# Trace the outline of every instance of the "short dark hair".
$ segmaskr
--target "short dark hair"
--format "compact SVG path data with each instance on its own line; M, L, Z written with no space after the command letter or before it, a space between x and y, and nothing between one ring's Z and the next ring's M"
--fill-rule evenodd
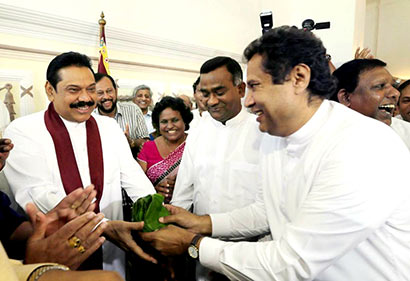
M189 130L189 124L192 120L193 119L193 115L188 107L187 107L182 99L169 96L164 96L160 101L156 103L154 108L152 112L152 123L155 129L159 132L159 117L163 110L167 108L171 108L171 109L179 112L180 113L184 123L185 123L185 130Z
M218 56L211 59L207 61L201 66L200 70L200 74L205 74L210 72L220 67L225 66L232 76L232 81L235 86L237 86L242 82L243 78L243 73L241 68L238 62L233 59L229 57L222 56Z
M110 79L115 90L117 89L117 86L114 79L109 75L104 73L95 73L94 76L96 83L100 81L101 79L105 77Z
M400 93L407 87L410 85L410 79L408 80L407 80L401 84L400 84L398 88L397 88Z
M335 101L338 101L337 94L340 89L345 89L349 93L353 93L359 83L359 78L360 74L369 70L379 67L385 67L386 63L380 60L376 59L355 59L345 63L338 68L333 72L333 76L337 79L337 86L334 95L330 98Z
M57 56L52 60L48 66L47 71L46 78L48 82L52 85L55 90L57 83L61 81L61 78L58 73L60 69L70 66L87 67L91 70L92 74L95 74L91 66L91 61L89 57L83 54L76 52L67 52L61 54Z
M197 87L200 81L200 75L196 80L193 85L193 89L194 95L197 89Z
M266 32L259 38L250 43L244 51L244 57L248 62L256 53L262 56L262 64L264 71L272 76L272 82L275 84L283 84L291 70L297 65L302 63L307 65L311 71L311 75L308 89L310 96L313 95L325 97L329 97L333 92L335 88L335 83L334 79L331 75L326 55L326 50L321 41L312 32L303 30L288 26L282 26L270 30Z

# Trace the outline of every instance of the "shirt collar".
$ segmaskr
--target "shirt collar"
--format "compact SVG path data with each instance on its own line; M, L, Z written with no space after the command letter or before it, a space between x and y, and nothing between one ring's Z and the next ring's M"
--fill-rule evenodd
M216 120L210 116L214 123L218 126L228 127L232 127L237 126L237 125L242 123L242 121L246 118L247 114L249 114L246 109L242 106L241 105L241 110L237 115L230 119L225 122L225 126L222 122Z
M310 119L298 130L289 136L284 138L286 149L290 155L300 155L303 151L306 146L314 136L326 122L328 118L328 114L330 109L330 104L328 100L323 100L322 104L320 105L318 109Z

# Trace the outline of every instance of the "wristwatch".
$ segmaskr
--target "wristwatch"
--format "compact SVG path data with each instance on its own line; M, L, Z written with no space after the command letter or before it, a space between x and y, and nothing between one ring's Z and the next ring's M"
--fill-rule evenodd
M199 257L199 249L197 244L200 238L204 237L203 236L199 234L196 234L192 240L188 248L188 253L190 257L197 260Z

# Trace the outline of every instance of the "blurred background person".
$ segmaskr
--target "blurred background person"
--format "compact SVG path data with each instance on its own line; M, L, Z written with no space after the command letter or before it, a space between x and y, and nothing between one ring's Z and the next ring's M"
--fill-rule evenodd
M144 116L146 125L148 130L148 132L150 135L151 141L153 138L153 134L155 131L155 129L152 124L152 113L149 108L152 104L152 98L153 94L150 88L146 85L143 84L138 86L133 90L133 101L141 110Z
M189 124L192 120L193 116L189 109L184 103L182 99L166 96L156 104L152 113L152 124L161 135L154 140L145 143L137 158L137 160L157 191L165 197L165 202L169 202L172 196L175 180L184 149L187 135L185 131L189 129Z

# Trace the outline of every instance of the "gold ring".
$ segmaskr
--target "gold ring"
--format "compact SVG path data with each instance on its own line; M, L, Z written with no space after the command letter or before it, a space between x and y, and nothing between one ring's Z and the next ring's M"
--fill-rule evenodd
M84 247L81 245L76 249L82 254L86 251Z
M78 237L74 236L72 237L68 240L69 245L74 248L76 248L80 246L81 245L81 241Z
M70 208L76 210L74 209L78 209L77 208L74 204L70 206Z

